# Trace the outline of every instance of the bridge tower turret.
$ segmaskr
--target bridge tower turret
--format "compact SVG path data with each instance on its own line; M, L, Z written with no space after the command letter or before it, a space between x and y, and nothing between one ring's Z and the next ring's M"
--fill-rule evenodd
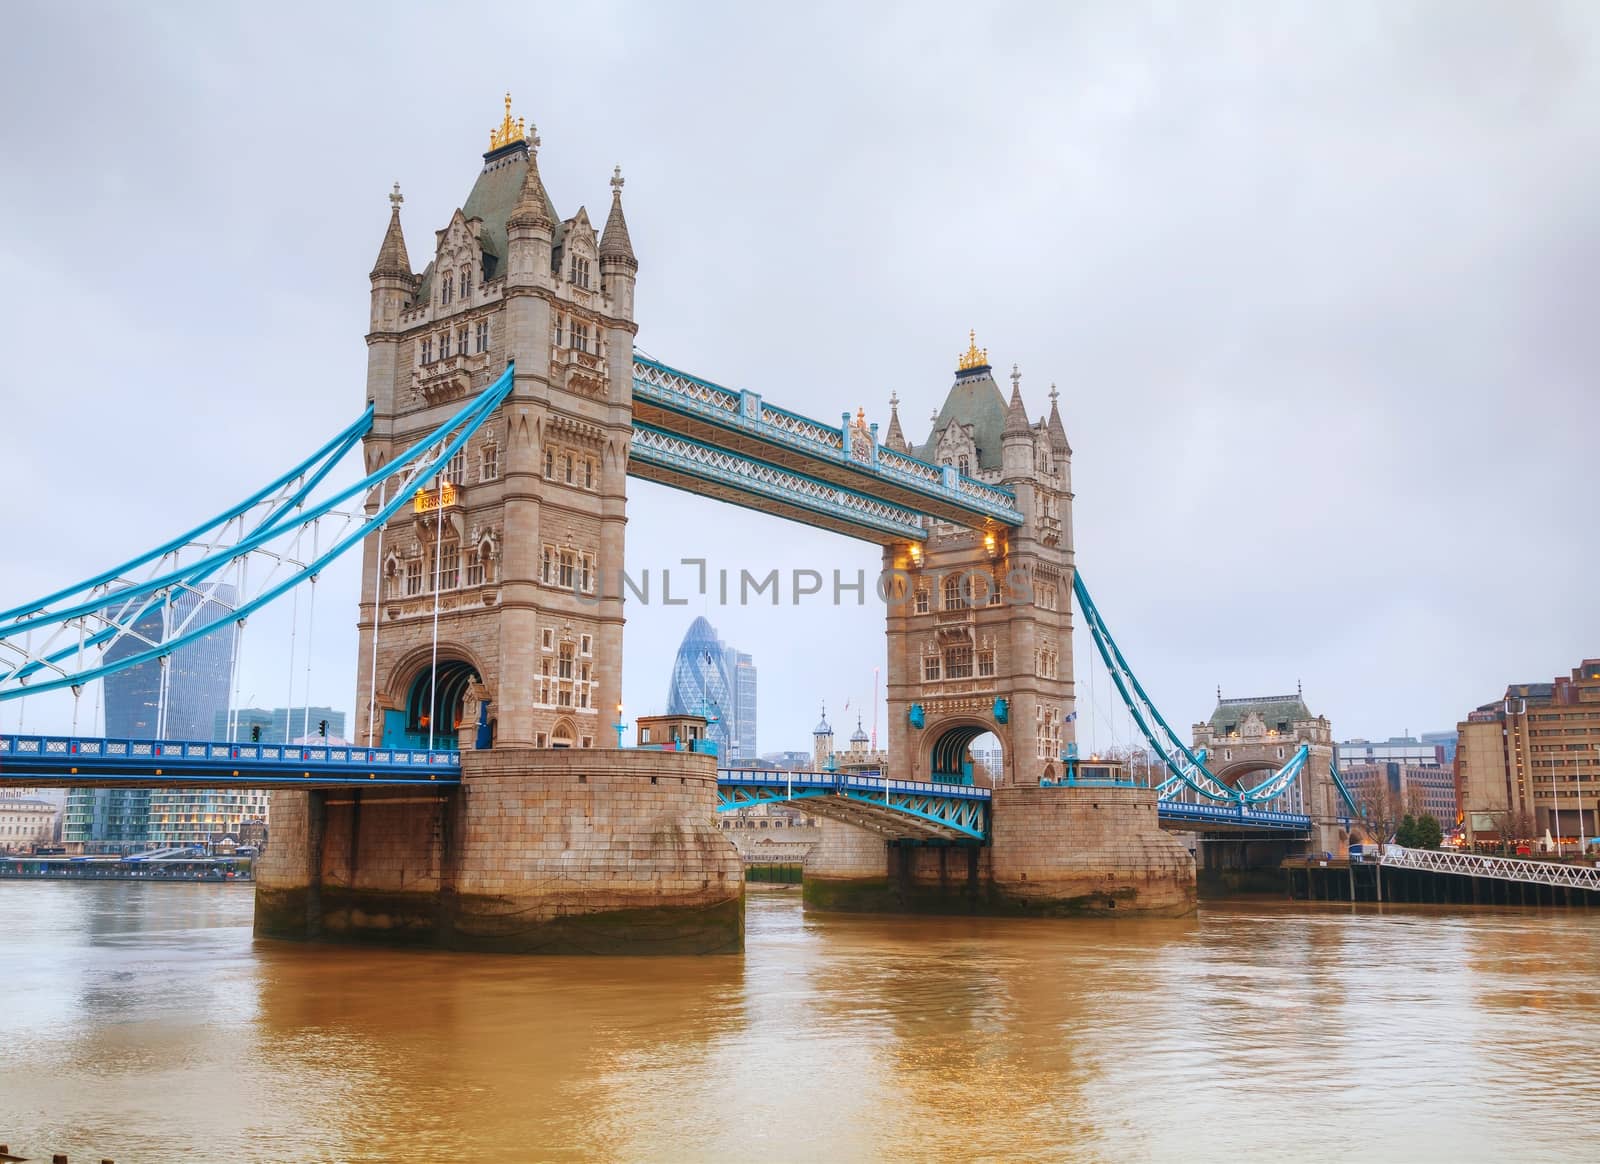
M931 521L926 543L888 548L885 564L909 574L911 593L888 612L890 754L898 777L958 782L972 779L966 748L985 731L993 731L1002 744L1001 784L1037 785L1060 774L1060 753L1071 739L1074 716L1071 623L1071 548L1061 516L1070 508L1066 456L1058 450L1047 421L1029 422L1022 396L1020 371L1013 365L1009 404L996 385L986 352L969 336L969 350L959 358L955 379L927 441L914 453L955 478L968 477L1012 490L1023 524L972 529Z

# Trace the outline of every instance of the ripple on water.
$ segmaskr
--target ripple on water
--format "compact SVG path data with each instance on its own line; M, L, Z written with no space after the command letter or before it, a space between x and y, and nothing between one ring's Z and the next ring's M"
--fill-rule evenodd
M1239 1160L1387 1158L1481 1160L1572 1158L1600 1104L1598 992L1586 970L1600 952L1600 926L1583 914L1229 907L1178 920L1001 921L805 915L792 891L751 894L743 958L535 959L300 946L252 940L249 894L232 887L15 884L0 885L0 972L6 985L0 1020L0 1129L14 1146L130 1162L179 1158L380 1160L393 1158L749 1160L1006 1158Z

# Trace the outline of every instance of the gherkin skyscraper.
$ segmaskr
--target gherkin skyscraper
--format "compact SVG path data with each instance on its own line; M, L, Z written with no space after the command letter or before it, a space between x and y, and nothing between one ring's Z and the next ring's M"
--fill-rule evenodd
M726 760L748 759L756 755L756 670L752 656L725 645L710 622L704 616L696 618L688 629L677 652L672 669L667 700L667 714L703 714L711 721L707 734L717 743L719 755Z

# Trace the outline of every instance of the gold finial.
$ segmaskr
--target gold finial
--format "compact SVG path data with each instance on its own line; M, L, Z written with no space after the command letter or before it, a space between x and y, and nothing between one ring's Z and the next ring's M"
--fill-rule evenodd
M969 347L966 353L958 357L958 371L964 371L988 365L987 349L979 349L975 342L975 330L969 330Z
M538 140L533 126L526 124L524 119L520 117L513 119L511 112L512 97L508 91L504 99L505 111L501 124L490 132L490 151L496 150L523 141L531 141L532 147L537 148Z

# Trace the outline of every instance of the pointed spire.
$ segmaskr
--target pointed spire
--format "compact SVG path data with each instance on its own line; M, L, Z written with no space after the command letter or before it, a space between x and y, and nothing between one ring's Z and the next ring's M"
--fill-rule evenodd
M1002 433L1003 438L1019 434L1025 435L1031 430L1020 393L1020 371L1015 363L1011 374L1012 392Z
M1072 454L1058 407L1059 392L1053 382L1049 394L1051 408L1047 423L1047 429L1053 449L1058 453Z
M370 274L371 278L390 276L411 279L413 275L410 265L400 221L400 207L404 200L397 181L389 197L391 204L391 217L374 267Z
M892 392L890 397L891 415L884 442L885 446L899 452L908 453L909 447L902 430L897 412L898 398L897 394Z
M539 140L535 126L530 123L527 127L526 136L528 163L517 202L507 221L508 227L522 226L551 228L553 223L549 210L550 203L537 167L537 154Z
M621 202L621 193L625 180L622 176L619 164L614 170L610 183L613 193L613 200L599 246L599 254L602 260L611 259L637 264L631 245L631 241Z

